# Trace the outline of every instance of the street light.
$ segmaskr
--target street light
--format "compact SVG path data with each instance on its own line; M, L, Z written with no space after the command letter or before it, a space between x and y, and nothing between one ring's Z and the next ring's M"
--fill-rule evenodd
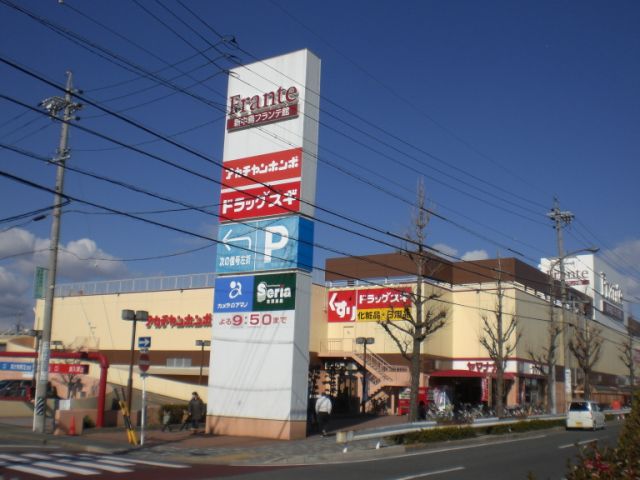
M567 329L564 312L566 300L566 288L565 275L564 260L577 254L583 252L595 253L599 251L599 247L589 247L576 250L560 256L550 263L549 270L549 275L552 276L555 266L558 265L560 272L560 284L561 306L560 312L561 320L560 318L563 335L564 376L565 407L565 411L567 402L571 400L572 388L571 375L571 371L569 359L569 351L567 337ZM552 414L556 411L555 405L556 401L555 394L555 386L549 386L552 390L553 399Z
M356 344L362 344L363 346L364 365L363 384L363 390L362 399L361 412L364 414L366 410L367 392L367 377L368 373L367 368L367 345L375 344L375 338L371 337L356 337Z
M132 328L131 347L128 382L127 389L127 407L129 415L131 415L132 391L132 381L134 357L135 338L137 321L141 321L146 322L148 319L148 312L144 311L122 310L121 317L124 320L133 322Z
M199 378L198 385L201 385L202 383L203 366L204 362L204 348L211 345L211 341L209 340L196 340L195 345L201 347L201 358L200 365Z

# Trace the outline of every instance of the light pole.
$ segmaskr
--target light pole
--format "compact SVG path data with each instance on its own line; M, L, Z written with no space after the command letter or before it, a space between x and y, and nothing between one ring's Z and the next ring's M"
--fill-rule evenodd
M576 250L560 256L551 262L549 268L549 275L553 277L553 271L557 265L559 266L560 278L560 295L561 299L560 318L561 328L563 333L562 338L563 346L564 370L565 411L567 402L571 400L572 388L571 375L571 371L569 359L569 351L567 338L568 336L567 326L565 321L566 287L564 261L568 258L583 252L596 253L600 249L596 247L589 247ZM548 387L552 389L553 400L552 413L556 412L555 384ZM550 365L550 368L555 367Z
M128 414L131 415L132 393L132 381L134 357L136 327L137 321L141 321L146 322L148 319L148 312L140 310L139 311L127 310L122 310L121 317L124 320L133 322L132 326L131 349L130 355L129 374L127 388L127 404Z
M200 363L199 378L198 385L202 384L203 367L204 361L204 348L210 346L212 341L208 340L196 340L195 345L201 347L201 356Z
M367 367L367 345L375 344L375 338L371 337L356 337L356 344L362 344L363 346L364 365L363 382L363 389L361 411L364 414L366 410L367 394L367 378L368 374Z

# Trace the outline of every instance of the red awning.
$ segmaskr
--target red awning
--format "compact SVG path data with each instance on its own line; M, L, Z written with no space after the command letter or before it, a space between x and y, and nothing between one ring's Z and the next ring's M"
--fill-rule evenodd
M484 378L490 376L495 377L495 373L489 374L486 372L482 372L466 370L442 370L440 371L436 371L429 374L432 377L465 378ZM515 373L505 372L504 377L505 380L515 380Z

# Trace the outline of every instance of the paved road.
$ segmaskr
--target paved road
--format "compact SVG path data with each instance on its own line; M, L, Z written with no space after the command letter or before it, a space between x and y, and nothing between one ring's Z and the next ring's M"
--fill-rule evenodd
M495 480L523 480L532 472L536 479L562 479L565 472L567 459L574 459L580 444L597 441L602 445L613 445L618 437L620 424L609 424L606 430L594 432L565 431L558 429L512 437L490 437L446 444L428 448L412 449L405 453L396 448L384 448L378 451L371 451L358 461L346 455L352 461L341 463L322 463L314 465L280 467L267 465L251 466L212 465L194 462L194 457L185 454L180 461L163 460L147 455L117 455L71 452L55 448L15 446L11 449L0 449L0 476L9 479L29 480L47 478L62 478L75 479L89 477L96 479L136 478L144 480L226 478L261 480L290 480L303 478L307 480L347 479L388 480L451 479L472 480L488 478Z
M279 480L297 479L314 480L340 479L397 480L438 479L475 480L481 479L504 480L525 480L531 471L537 480L562 479L566 470L567 459L574 459L579 448L575 444L596 440L603 445L614 445L620 430L620 425L610 425L607 429L595 432L586 432L557 430L547 431L516 438L495 438L426 450L420 450L398 456L336 465L321 465L300 467L281 470L276 474ZM273 474L256 472L250 475L238 475L236 479L266 480L275 478Z

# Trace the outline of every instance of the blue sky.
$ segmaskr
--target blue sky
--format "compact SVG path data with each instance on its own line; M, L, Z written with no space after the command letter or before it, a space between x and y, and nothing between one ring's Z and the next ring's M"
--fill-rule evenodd
M0 56L61 85L67 69L73 71L75 85L89 98L218 161L222 156L226 80L225 69L307 47L322 59L320 134L316 204L338 215L318 212L317 217L363 234L359 236L317 222L316 244L353 254L389 252L398 241L361 225L403 235L409 227L418 176L423 176L429 205L436 213L428 228L428 244L461 259L515 256L531 264L556 253L555 233L546 215L556 195L562 209L572 211L577 219L565 233L566 251L596 245L611 265L629 278L626 289L632 302L640 297L640 224L637 206L640 142L640 5L634 1L606 2L419 1L409 2L297 2L284 0L229 2L192 1L182 4L168 0L141 2L20 1L19 6L39 18L39 22L11 7L12 0L0 1ZM74 202L64 207L60 282L214 271L215 243L186 234L170 231ZM64 190L72 196L157 221L203 236L216 237L217 184L176 170L72 127L70 165L211 210L212 216L191 210L171 211L181 207L68 171ZM0 286L0 323L32 322L30 297L34 265L45 265L51 218L5 220L52 204L52 195L0 177ZM82 126L185 166L217 181L221 174L216 166L88 106L78 113ZM52 158L58 143L59 125L7 100L0 100L0 143ZM0 94L31 105L61 92L4 64L0 64ZM55 179L54 167L6 149L0 149L0 170L51 188ZM177 92L115 64L125 61L152 72L207 101ZM315 264L321 268L332 253L316 247ZM73 37L73 42L44 26L45 22ZM211 62L219 55L210 43L228 55ZM175 63L188 77L166 65ZM86 48L101 48L101 57ZM227 41L233 36L239 47Z

